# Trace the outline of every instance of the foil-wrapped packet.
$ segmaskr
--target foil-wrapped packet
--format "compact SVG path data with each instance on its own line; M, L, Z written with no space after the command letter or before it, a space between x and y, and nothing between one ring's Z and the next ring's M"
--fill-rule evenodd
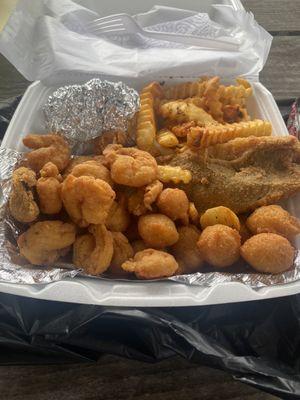
M130 88L122 82L112 82L95 78L82 85L77 84L60 87L49 97L43 109L45 118L46 125L49 131L55 132L59 132L69 140L79 142L85 142L100 136L102 132L109 131L126 131L129 123L133 118L139 108L140 103L138 93L134 89Z

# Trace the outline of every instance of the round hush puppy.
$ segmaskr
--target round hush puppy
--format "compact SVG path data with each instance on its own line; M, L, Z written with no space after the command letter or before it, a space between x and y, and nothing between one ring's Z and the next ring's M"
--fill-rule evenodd
M201 234L197 244L201 254L205 261L216 268L220 268L227 267L238 261L240 254L241 239L239 234L236 230L224 225L216 224L216 225L206 227Z
M162 191L158 197L157 201L157 205L161 213L167 216L173 220L180 220L184 225L188 225L189 215L188 213L189 209L189 202L188 198L186 194L183 190L177 189L167 188Z
M253 234L260 233L275 233L281 235L285 237L290 241L294 239L296 235L300 234L300 221L295 217L294 217L281 207L277 205L270 205L261 207L254 211L248 218L246 222L247 226Z
M174 223L171 219L166 216L162 214L151 214L147 215L144 215L139 218L138 225L138 230L141 237L148 246L151 247L160 249L166 247L171 246L177 242L179 238L178 232Z
M240 252L242 257L256 270L260 272L276 274L288 270L293 264L295 253L295 251L287 239L282 236L272 233L262 233L253 236L242 245Z
M126 271L135 273L136 277L140 279L153 279L170 276L174 275L178 268L178 264L173 256L165 252L153 249L146 249L135 254L134 258L127 261L122 264L122 268Z

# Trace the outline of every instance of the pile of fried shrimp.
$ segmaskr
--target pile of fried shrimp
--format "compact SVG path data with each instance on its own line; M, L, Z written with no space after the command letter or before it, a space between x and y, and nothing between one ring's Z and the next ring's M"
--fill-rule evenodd
M213 143L222 143L240 136L271 135L270 122L250 119L246 107L246 99L253 93L248 81L237 79L237 86L223 86L216 77L170 87L166 90L162 99L162 89L158 83L149 84L140 92L141 108L136 119L136 147L126 147L127 132L105 132L94 142L94 154L74 157L65 138L57 133L27 135L23 140L24 145L31 150L26 154L21 166L13 172L11 190L8 206L11 216L24 227L17 240L20 255L24 258L24 262L40 266L50 266L62 261L70 262L88 274L98 276L105 273L112 277L123 278L153 279L197 272L208 266L216 270L224 270L237 264L249 265L260 273L280 273L292 268L295 256L294 241L300 230L300 221L278 205L262 206L250 214L238 216L227 207L221 206L208 209L200 215L180 185L189 183L192 178L191 171L167 164L159 166L156 159L184 146L205 147ZM157 117L166 125L157 131Z
M134 147L124 147L119 144L108 144L100 155L71 157L69 146L63 137L56 134L38 135L30 134L24 138L24 144L32 149L27 155L24 165L15 170L12 177L12 188L9 200L9 209L13 218L24 225L24 231L17 239L20 254L32 265L52 265L60 260L68 260L91 275L109 274L113 277L126 277L135 276L140 279L150 279L197 272L208 264L216 269L224 269L236 263L242 258L257 271L267 273L279 273L288 269L293 265L295 251L291 243L300 231L300 222L277 204L261 207L246 217L239 217L229 209L221 206L209 209L200 215L184 191L176 187L176 182L186 179L187 171L168 166L158 166L155 158L149 153Z

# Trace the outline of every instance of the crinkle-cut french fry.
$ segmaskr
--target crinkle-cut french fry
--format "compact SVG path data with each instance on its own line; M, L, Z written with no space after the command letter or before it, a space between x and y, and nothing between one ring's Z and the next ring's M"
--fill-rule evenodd
M205 89L205 81L206 80L202 79L195 82L186 82L172 86L171 86L164 88L164 95L166 99L184 99L195 96L200 97L202 96Z
M171 148L176 147L179 143L179 142L175 134L169 130L167 129L161 129L161 130L157 132L157 141L161 146Z
M159 165L158 168L158 178L161 182L165 183L172 182L175 184L179 184L181 182L185 184L188 184L191 180L192 179L192 175L190 171L177 166L163 165Z
M198 107L203 108L205 107L205 99L204 97L200 97L196 96L194 97L190 97L185 99L184 101L188 103L191 103Z
M193 127L197 126L195 121L191 121L185 123L173 126L169 129L178 137L186 137L191 127Z
M204 102L205 108L209 113L216 121L223 122L223 110L222 112L223 105L220 99L219 89L220 85L220 78L217 76L214 77L205 82L205 90L203 95L205 100Z
M220 125L215 126L199 127L190 128L190 130L187 136L187 143L189 147L201 148L205 148L213 145L221 143L225 143L229 141L238 137L261 136L270 136L272 132L272 127L270 122L256 119L256 120L251 121Z
M158 82L154 81L155 82L152 82L146 86L141 90L141 93L151 93L154 99L155 98L163 98L164 96L163 88L162 87Z
M162 104L159 109L159 114L164 118L181 122L195 121L199 124L205 125L208 124L218 124L211 115L201 108L196 106L192 103L188 103L183 100L174 100L176 101L171 101L167 103Z
M250 118L247 112L246 108L245 108L238 104L233 104L231 105L227 105L223 106L223 119L225 123L231 123L250 120Z
M156 157L165 156L169 156L172 154L174 154L175 149L173 148L165 147L159 144L157 140L158 139L155 139L152 146L149 150L149 152L152 156Z
M138 148L146 151L150 150L153 145L156 135L156 124L154 108L154 104L157 98L163 98L163 92L161 86L156 82L152 82L147 86L143 88L140 94L140 109L137 116L136 141Z
M246 79L242 78L238 78L236 79L237 85L230 85L228 86L220 85L219 90L220 99L224 105L231 104L238 104L244 107L245 107L246 103L246 99L254 93L250 84Z

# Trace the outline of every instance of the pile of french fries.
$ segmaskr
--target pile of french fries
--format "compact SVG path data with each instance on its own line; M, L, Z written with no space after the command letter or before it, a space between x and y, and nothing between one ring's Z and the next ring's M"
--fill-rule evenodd
M216 76L211 78L202 78L194 82L187 82L168 87L162 86L157 82L153 82L143 88L140 94L141 107L137 117L136 143L139 148L154 155L169 154L175 150L187 146L194 149L202 149L213 145L227 142L238 137L259 136L269 136L272 132L271 122L258 119L251 120L247 111L246 101L253 93L252 87L248 81L242 78L236 78L236 84L226 86L220 83L220 78Z

